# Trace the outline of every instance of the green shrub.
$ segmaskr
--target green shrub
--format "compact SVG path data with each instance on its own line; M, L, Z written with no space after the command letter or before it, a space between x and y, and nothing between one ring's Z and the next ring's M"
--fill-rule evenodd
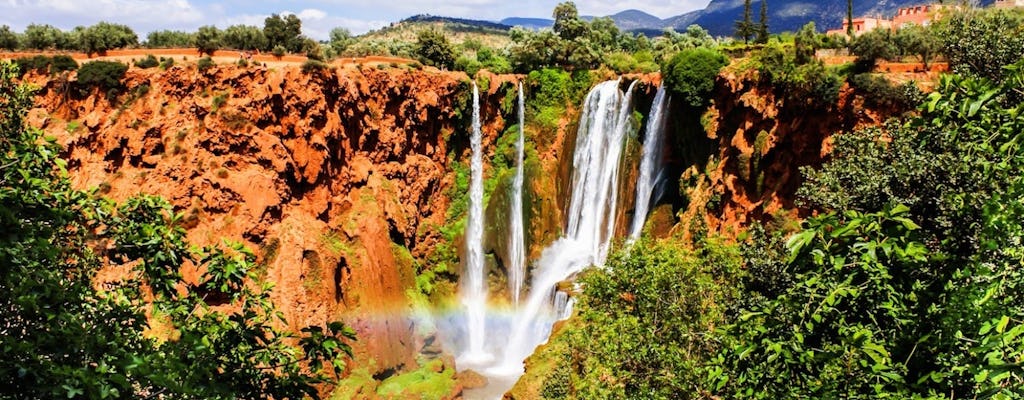
M325 70L329 67L325 62L313 59L309 59L302 64L301 69L304 73L310 73L317 72ZM378 69L382 68L384 64L378 64Z
M1019 10L995 10L973 11L955 13L939 22L937 35L942 39L943 51L949 61L951 69L955 72L974 75L996 80L1001 80L1005 73L1003 66L1009 65L1024 58L1024 13Z
M160 64L156 57L151 54L147 54L143 59L139 60L134 63L136 67L145 69L152 68L159 66Z
M101 88L106 90L117 89L121 89L122 85L120 81L129 67L122 63L114 61L92 61L82 65L78 72L78 85L83 88L91 86Z
M227 93L222 93L215 96L214 97L211 102L211 111L215 113L218 111L220 107L227 103Z
M161 57L160 67L162 70L166 70L173 66L175 62L173 58L174 57L169 57L165 58Z
M476 74L483 66L477 59L471 57L465 56L461 56L454 62L454 70L458 70L466 72L467 75L471 76L475 76Z
M728 64L728 58L718 51L702 47L702 48L685 49L674 56L663 68L665 83L671 91L681 97L684 103L692 107L699 108L707 104L714 86L715 79L720 69Z
M871 74L855 74L848 80L851 86L861 90L866 94L866 105L874 109L895 110L908 110L914 108L923 100L924 96L912 81L901 85L895 85L884 77Z
M49 73L54 74L65 71L72 71L77 70L79 66L77 62L71 57L67 55L56 55L51 58Z
M20 73L23 75L30 71L34 71L41 74L54 74L65 71L72 71L78 68L78 64L70 56L64 55L57 55L52 57L41 55L29 57L23 57L12 60L19 68Z
M272 51L272 55L278 58L282 58L287 52L287 50L284 46L280 45L278 45L273 47Z
M203 71L207 69L216 65L216 63L208 56L206 57L200 58L197 62L197 68L201 71Z

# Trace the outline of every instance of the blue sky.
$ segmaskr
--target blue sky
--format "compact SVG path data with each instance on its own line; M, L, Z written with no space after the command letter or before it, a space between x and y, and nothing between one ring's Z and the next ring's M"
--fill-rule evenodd
M506 17L549 17L558 0L302 0L291 1L277 0L256 1L234 0L0 0L0 24L5 24L20 32L30 23L50 24L66 30L79 25L90 25L102 20L127 24L139 33L141 39L150 31L163 29L194 30L199 26L212 24L222 28L235 24L246 24L262 26L263 19L273 13L295 13L302 19L304 34L317 39L326 39L329 31L335 27L346 27L357 35L416 14L429 14L488 20L499 20ZM634 0L626 2L611 0L580 0L575 2L582 15L606 15L627 9L634 8L665 18L703 7L709 0Z

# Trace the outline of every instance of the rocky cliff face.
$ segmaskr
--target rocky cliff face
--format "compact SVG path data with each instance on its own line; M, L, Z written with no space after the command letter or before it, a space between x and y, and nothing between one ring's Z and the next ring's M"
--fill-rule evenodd
M802 182L800 167L819 167L829 156L833 136L867 126L878 125L888 118L906 110L874 109L865 105L865 95L846 84L841 87L836 102L825 104L815 99L790 99L775 88L760 81L754 72L743 75L725 73L718 78L712 106L699 118L699 122L678 129L685 137L676 139L680 147L676 155L683 168L679 181L684 202L680 222L674 229L686 235L706 231L733 236L752 222L787 224L807 214L796 203L795 192Z
M412 303L406 292L415 289L414 260L424 259L440 236L435 228L443 224L450 200L445 194L454 181L449 167L454 158L461 159L468 146L469 82L464 74L420 71L405 68L365 69L350 67L305 73L294 67L276 70L259 67L216 66L201 72L193 65L167 69L130 70L123 81L126 90L112 102L100 93L77 95L58 79L31 77L41 88L30 121L60 141L74 183L81 188L95 188L117 201L142 192L165 196L184 215L190 241L198 245L215 244L223 238L245 242L259 254L260 274L275 284L273 298L292 329L341 318L358 330L355 363L372 363L371 373L385 375L414 367L423 342L410 319ZM484 87L484 100L485 148L490 148L506 124L498 109L501 93ZM198 271L183 271L193 280Z

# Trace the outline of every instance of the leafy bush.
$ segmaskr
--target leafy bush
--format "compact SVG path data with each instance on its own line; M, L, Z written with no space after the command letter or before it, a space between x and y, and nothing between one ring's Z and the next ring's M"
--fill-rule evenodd
M162 70L166 70L173 66L175 62L173 57L169 57L165 58L161 57L160 62L160 67Z
M312 73L322 71L330 67L322 61L310 59L306 61L302 64L301 69L304 73Z
M208 56L201 58L197 61L197 66L198 70L203 71L212 67L217 64Z
M122 88L121 80L129 67L122 63L114 61L91 61L82 65L78 72L78 85L82 88L92 86L108 90Z
M923 100L924 96L914 83L910 82L900 85L895 85L883 76L864 73L854 75L848 80L851 86L861 90L866 94L866 105L874 109L893 110L909 110L914 108Z
M943 51L949 61L951 69L956 73L975 75L999 81L1004 75L1003 66L1013 64L1024 57L1024 34L1020 34L1024 26L1024 12L1017 10L988 10L980 11L973 10L965 12L959 12L941 20L938 26L938 34L942 41Z
M714 83L720 69L728 64L728 58L720 52L706 48L684 49L676 55L663 67L665 83L672 92L682 97L682 99L688 106L697 108L702 107L708 103L712 91L714 87Z
M422 63L444 69L452 69L455 64L455 55L453 47L443 33L436 30L429 29L421 31L418 35L415 50L415 54Z
M557 340L566 342L568 362L557 370L573 377L556 379L546 390L557 388L559 394L574 393L576 398L620 398L675 399L682 393L692 393L702 380L701 366L708 355L717 351L719 344L712 332L724 321L728 305L739 295L735 283L742 273L738 248L709 239L698 251L690 251L675 243L643 241L613 254L603 269L587 271L581 279L585 291L577 305L578 317ZM567 391L565 385L576 386Z
M273 47L272 51L272 55L278 58L282 58L287 52L287 49L283 46L279 45Z
M891 31L886 29L876 29L858 36L851 42L850 51L858 57L856 63L860 72L870 72L876 64L877 60L882 59L887 60L894 59L898 53L898 49L895 44Z
M49 69L51 74L54 74L65 71L72 71L77 70L79 66L77 62L71 57L67 55L56 55L51 58L50 67Z
M143 59L139 60L134 63L136 67L145 69L152 68L159 66L160 64L156 57L151 54L147 54Z
M470 76L475 76L476 74L483 66L477 59L465 56L461 56L454 62L454 70L460 70L466 72Z

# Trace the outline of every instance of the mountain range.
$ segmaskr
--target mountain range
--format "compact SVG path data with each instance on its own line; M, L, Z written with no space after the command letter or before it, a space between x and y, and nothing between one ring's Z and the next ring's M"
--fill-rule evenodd
M663 19L640 10L630 9L609 16L621 30L633 32L641 32L649 35L658 34L667 27L682 31L692 24L700 25L715 36L731 36L735 30L735 22L742 19L744 0L711 0L706 8ZM843 0L751 0L751 15L754 22L758 21L761 1L767 1L769 31L775 33L795 31L808 22L814 21L819 32L840 27L846 16L847 2ZM874 1L854 0L853 7L855 16L876 16L890 18L895 14L898 8L931 3L926 0L884 0ZM528 18L510 17L500 21L502 25L521 26L531 29L547 28L552 26L554 20L541 18ZM990 5L995 0L981 0L982 5ZM594 16L587 16L583 19L592 19Z

